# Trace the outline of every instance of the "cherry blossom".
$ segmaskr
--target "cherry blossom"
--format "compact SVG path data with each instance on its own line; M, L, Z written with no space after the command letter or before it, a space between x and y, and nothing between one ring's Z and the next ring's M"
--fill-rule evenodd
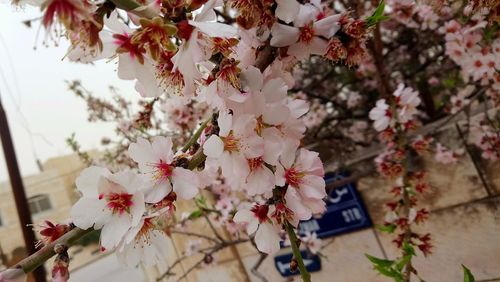
M243 209L238 210L233 219L237 223L242 223L246 224L246 230L247 234L251 235L255 233L255 242L259 251L270 254L276 253L280 248L279 242L281 240L278 234L278 228L274 226L269 216L270 216L271 210L269 206L265 205L255 205L251 210Z
M455 95L450 98L451 105L452 107L450 111L453 114L457 113L460 110L464 107L470 104L470 100L467 98L475 89L476 88L472 85L468 85L468 86L463 89L462 89Z
M377 131L382 131L386 129L389 125L391 120L392 114L389 109L389 105L387 105L385 99L377 100L376 107L371 110L369 114L369 118L374 121L374 126Z
M325 188L324 173L323 167L317 153L303 149L299 149L296 157L295 152L291 153L286 156L282 156L280 163L276 169L276 185L281 186L288 185L286 191L285 198L287 207L293 211L296 218L300 220L306 220L311 219L312 215L324 212L325 208L325 204L323 200L326 196Z
M398 111L398 118L400 122L405 123L412 119L417 112L417 107L421 101L418 92L409 87L407 87L403 84L399 84L393 95L396 97L396 102L400 108Z
M335 15L325 16L318 8L311 4L301 5L297 15L293 20L293 26L276 23L272 26L272 31L271 45L278 47L288 47L287 53L301 60L311 54L324 55L327 50L328 42L324 39L329 39L339 30L340 26L338 23L341 15ZM293 12L288 11L280 15L289 21ZM290 6L294 4L279 4L280 8Z
M321 250L322 246L322 240L318 238L316 233L307 232L301 239L304 244L309 251L313 254L316 254Z
M84 170L76 180L76 185L79 192L82 193L82 197L76 202L71 211L71 218L76 226L85 229L92 227L96 229L102 229L101 234L101 245L106 249L112 249L117 246L120 241L129 229L138 225L145 210L144 195L144 190L148 188L148 183L142 176L130 171L124 171L113 174L106 169L93 166Z
M208 158L213 158L219 161L224 176L229 179L237 179L247 176L250 169L247 160L257 158L262 156L264 152L264 144L262 138L256 134L255 129L258 122L250 115L242 115L235 117L231 114L227 112L219 112L218 123L220 129L219 134L210 136L205 142L203 146L203 151Z
M169 241L166 235L163 231L158 229L155 225L154 218L150 216L141 218L140 222L126 233L119 245L118 245L116 253L118 260L124 265L130 267L136 267L141 262L148 266L161 265L165 265L169 252L168 247Z
M129 144L129 154L132 159L138 163L139 168L142 172L150 175L153 186L145 192L145 201L149 203L156 203L169 194L172 190L179 196L184 199L192 199L198 192L199 182L196 174L190 170L174 165L174 155L172 149L172 140L168 137L157 136L153 138L151 143L143 138L138 139L136 143Z

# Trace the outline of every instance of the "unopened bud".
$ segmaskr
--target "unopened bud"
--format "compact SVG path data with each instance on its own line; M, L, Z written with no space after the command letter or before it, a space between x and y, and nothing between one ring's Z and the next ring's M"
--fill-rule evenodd
M290 271L292 272L296 272L298 268L298 263L296 258L294 257L292 257L292 259L290 263Z
M54 248L54 252L57 254L61 254L67 251L68 249L68 247L66 245L62 244L56 244Z
M205 255L204 259L204 263L208 265L212 263L214 260L213 256L209 254L208 254L206 255Z

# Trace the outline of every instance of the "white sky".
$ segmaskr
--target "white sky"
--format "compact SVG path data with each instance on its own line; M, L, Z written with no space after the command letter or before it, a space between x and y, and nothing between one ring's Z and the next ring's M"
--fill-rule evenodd
M42 162L51 157L67 154L71 152L65 143L65 139L75 132L78 140L84 149L98 148L102 136L113 136L113 126L104 124L92 124L87 121L86 106L84 102L67 89L67 84L63 81L77 79L81 80L84 86L95 94L103 97L109 95L108 86L112 85L120 89L120 93L129 98L134 98L138 95L133 88L133 82L120 80L116 77L116 63L101 61L92 66L74 63L67 60L62 60L66 52L68 44L61 38L59 47L51 46L47 48L40 44L46 32L41 28L36 50L34 50L36 34L40 25L37 21L30 29L20 22L24 20L35 18L41 15L37 8L26 7L23 11L0 2L0 91L4 108L7 114L22 175L29 175L38 172L34 157L35 153ZM29 128L32 132L41 134L52 144L48 144L38 135L33 136L34 147L31 144L30 137L23 125L23 120L19 112L18 107L27 120ZM7 170L2 150L0 150L0 182L7 179Z

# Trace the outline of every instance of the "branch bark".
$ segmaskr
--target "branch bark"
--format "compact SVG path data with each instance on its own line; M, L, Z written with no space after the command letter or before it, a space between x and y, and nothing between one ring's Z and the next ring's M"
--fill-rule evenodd
M69 247L75 244L76 241L92 231L93 231L92 227L86 230L76 227L71 230L53 242L45 246L40 250L19 262L13 268L20 268L26 273L31 272L40 266L46 261L55 255L54 247L59 244Z

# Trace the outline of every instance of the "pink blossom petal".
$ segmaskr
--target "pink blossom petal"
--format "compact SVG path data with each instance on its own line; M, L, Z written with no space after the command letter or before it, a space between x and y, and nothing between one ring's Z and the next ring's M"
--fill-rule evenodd
M195 197L198 193L199 189L199 182L196 174L190 170L185 169L180 167L176 167L174 171L172 179L174 192L182 199L191 199Z
M131 226L131 222L130 218L128 214L124 214L121 216L113 217L113 219L105 224L101 231L101 246L108 250L113 250L117 246L128 230Z
M275 13L276 16L280 19L287 23L289 23L293 21L299 12L300 8L300 4L295 0L276 0L277 6Z
M278 230L272 225L268 223L262 223L259 227L255 236L255 242L259 251L269 254L273 254L277 252L280 248L280 237L278 234Z
M338 22L341 17L341 13L336 15L332 15L324 18L318 21L313 24L313 27L315 31L315 34L323 36L327 39L331 38L340 28L340 26Z
M171 183L167 180L165 180L157 183L149 189L144 192L145 194L145 202L148 203L156 203L158 202L167 196L172 190Z
M160 159L168 164L172 163L173 160L172 141L170 137L157 136L152 138L152 143L151 145L152 151L155 157L159 160L161 160Z
M267 104L268 103L274 103L280 101L281 101L286 98L288 88L284 81L280 78L275 78L267 81L264 85L262 89L262 92L266 99Z
M323 178L319 176L311 175L307 175L303 177L303 183L300 184L300 190L303 195L309 198L318 199L322 199L326 197L327 195L325 189L325 182Z
M215 158L219 158L224 150L224 144L220 137L216 135L211 135L205 142L203 146L203 150L204 154L208 157Z
M79 199L73 206L70 213L70 217L74 224L78 227L82 229L87 229L93 226L96 229L100 229L104 224L108 222L111 215L111 212L106 207L106 202L96 199L92 199L84 197Z
M299 30L298 28L285 25L277 23L275 23L272 28L272 37L270 42L271 46L280 47L290 46L291 45L298 41L299 34Z
M295 188L289 186L287 190L285 195L286 205L289 208L293 211L295 216L300 220L307 220L311 218L312 217L312 213L310 209L304 204L304 199L303 199Z
M243 223L247 224L246 230L248 235L252 234L257 230L258 226L258 221L253 212L250 211L245 209L240 209L242 210L237 211L233 219L234 222L239 223Z
M89 198L93 198L98 199L98 191L99 179L102 177L106 177L110 175L110 171L106 168L99 167L95 166L91 166L83 170L77 178L75 182L77 189L81 192L84 197Z
M243 88L246 91L259 91L262 89L263 83L263 76L259 69L253 66L248 66L248 68L241 73L240 78Z

